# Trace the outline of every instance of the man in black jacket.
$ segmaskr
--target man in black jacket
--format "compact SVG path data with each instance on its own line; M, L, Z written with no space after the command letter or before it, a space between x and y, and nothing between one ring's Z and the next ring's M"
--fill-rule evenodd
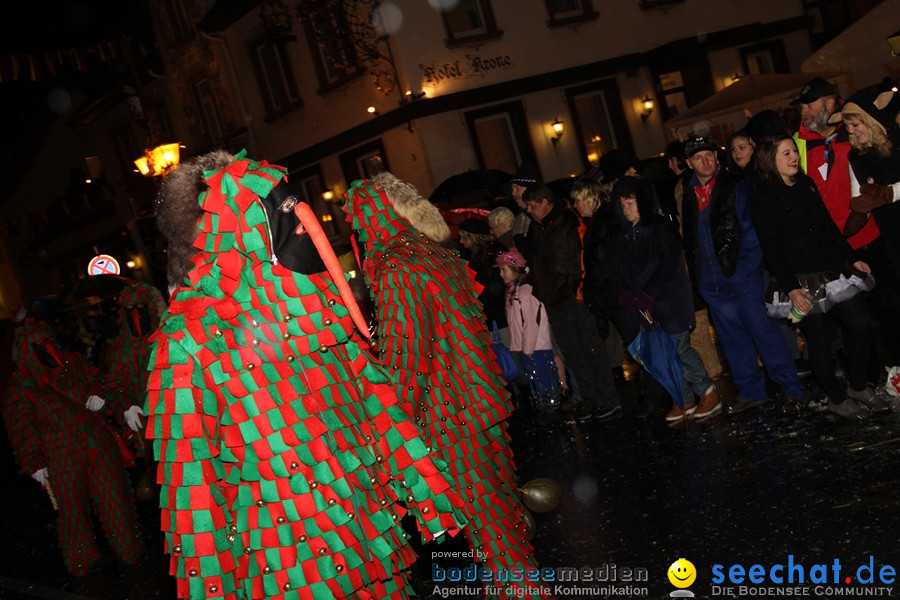
M544 184L535 184L528 187L523 196L526 208L533 221L529 234L532 250L531 263L533 282L533 293L545 306L554 338L560 349L567 367L577 382L581 397L574 397L562 406L571 414L573 420L585 420L593 416L599 419L609 418L620 408L620 402L603 342L589 309L577 297L583 274L582 263L582 247L578 217L561 202L556 201L552 190Z
M690 275L701 296L707 302L720 345L731 370L733 381L738 391L738 400L728 410L732 414L759 407L768 397L764 376L758 365L757 354L761 357L770 379L781 385L789 405L805 404L806 389L798 378L796 368L775 321L766 313L761 266L763 255L750 215L750 207L755 193L749 180L737 178L720 168L717 155L719 148L707 138L695 137L686 142L686 157L694 175L683 179L683 235L685 256Z

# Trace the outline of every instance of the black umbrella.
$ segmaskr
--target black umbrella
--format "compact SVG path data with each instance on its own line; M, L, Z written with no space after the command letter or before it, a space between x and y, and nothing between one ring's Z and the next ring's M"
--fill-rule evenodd
M467 201L475 202L487 199L491 200L497 197L508 195L507 185L512 175L504 171L493 169L484 169L480 170L470 170L450 177L437 186L428 199L436 205L447 205L451 203L458 205Z

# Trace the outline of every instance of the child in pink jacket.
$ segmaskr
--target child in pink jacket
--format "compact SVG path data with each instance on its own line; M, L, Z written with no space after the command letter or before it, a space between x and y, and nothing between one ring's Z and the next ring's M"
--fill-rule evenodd
M529 381L532 399L538 408L554 408L560 405L562 389L552 347L550 326L543 304L532 295L532 284L527 283L526 259L517 249L513 248L498 255L494 265L499 268L501 277L506 285L506 297L505 310L511 338L509 349L521 362Z

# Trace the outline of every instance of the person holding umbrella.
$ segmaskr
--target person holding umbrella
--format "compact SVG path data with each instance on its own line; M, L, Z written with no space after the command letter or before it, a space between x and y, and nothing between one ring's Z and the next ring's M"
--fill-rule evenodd
M612 311L619 329L625 332L628 340L633 340L647 321L658 322L661 329L678 341L676 353L683 366L683 377L681 382L668 382L675 385L675 404L665 417L667 421L675 421L688 414L703 419L723 409L716 387L706 370L699 355L690 342L690 331L695 326L693 298L680 239L674 224L658 212L656 196L651 181L627 175L619 179L611 194L622 225L616 240L612 285L622 309Z

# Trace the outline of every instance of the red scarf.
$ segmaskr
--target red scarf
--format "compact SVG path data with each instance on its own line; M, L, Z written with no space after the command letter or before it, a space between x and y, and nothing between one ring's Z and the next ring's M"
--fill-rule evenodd
M697 186L692 186L696 195L698 206L698 210L701 212L707 209L709 205L712 190L714 186L718 172L718 169L716 172L705 185Z

